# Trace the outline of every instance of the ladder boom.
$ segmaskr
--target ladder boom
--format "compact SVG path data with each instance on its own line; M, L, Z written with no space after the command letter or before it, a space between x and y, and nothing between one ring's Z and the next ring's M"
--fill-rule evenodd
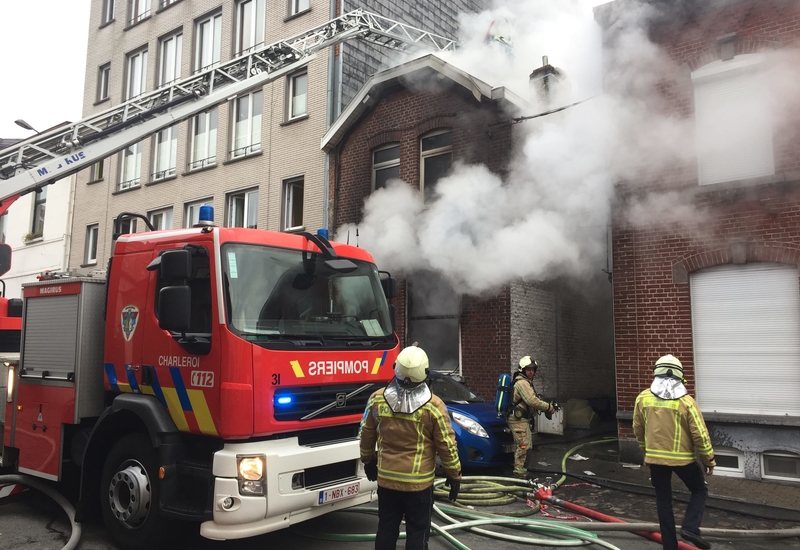
M423 49L442 51L455 49L455 41L361 10L354 10L303 33L269 45L255 48L227 62L217 64L189 77L131 99L119 105L81 120L32 137L0 152L0 201L16 195L22 195L75 173L167 127L210 109L227 100L261 87L309 63L319 50L354 38L401 51Z

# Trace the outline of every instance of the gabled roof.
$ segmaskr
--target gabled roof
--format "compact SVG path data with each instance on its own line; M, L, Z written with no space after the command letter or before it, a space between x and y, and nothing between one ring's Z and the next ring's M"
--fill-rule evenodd
M528 103L505 87L493 87L470 74L432 54L427 55L377 73L366 82L322 138L321 149L328 152L337 145L349 130L366 112L377 104L383 92L397 85L407 86L409 80L422 81L421 74L435 72L467 90L480 102L484 98L495 102L503 108L512 112L530 108Z

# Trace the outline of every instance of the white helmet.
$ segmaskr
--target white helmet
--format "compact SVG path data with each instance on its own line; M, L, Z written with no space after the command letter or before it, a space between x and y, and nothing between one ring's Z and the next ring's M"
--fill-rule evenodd
M395 367L397 379L401 381L410 380L411 382L418 383L422 382L427 378L429 365L427 354L419 347L413 345L405 348L401 351L396 360Z
M682 363L677 358L670 354L660 357L654 367L654 376L667 376L679 379L683 379L683 370Z

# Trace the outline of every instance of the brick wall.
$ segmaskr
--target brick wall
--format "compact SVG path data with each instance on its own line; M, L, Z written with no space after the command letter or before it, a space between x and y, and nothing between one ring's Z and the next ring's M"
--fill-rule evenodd
M695 164L675 167L675 173L664 176L682 204L697 207L696 225L664 223L647 229L626 226L621 214L625 201L643 189L664 182L625 182L617 187L619 200L613 223L613 281L617 388L619 409L632 412L635 396L651 382L653 362L662 355L671 353L682 359L690 393L694 393L694 370L689 275L697 270L722 264L767 261L797 265L800 261L800 146L795 129L800 121L800 113L793 111L782 115L782 120L776 121L774 139L776 175L752 180L698 187ZM800 38L800 3L786 0L771 2L731 1L720 8L699 7L688 19L674 19L654 24L650 35L684 71L663 89L677 117L692 117L694 108L690 72L721 58L717 37L736 32L735 54L742 54L796 47ZM630 421L619 421L620 439L631 439Z

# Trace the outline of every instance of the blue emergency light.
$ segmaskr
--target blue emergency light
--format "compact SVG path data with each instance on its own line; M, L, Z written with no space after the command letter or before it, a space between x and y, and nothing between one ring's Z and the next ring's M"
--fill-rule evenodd
M287 405L291 404L292 400L292 396L282 396L277 398L277 404L282 405Z
M321 228L317 230L317 235L318 235L326 239L326 240L329 239L329 232L327 228Z
M210 205L202 205L199 209L198 221L201 223L213 224L214 220L214 208Z

